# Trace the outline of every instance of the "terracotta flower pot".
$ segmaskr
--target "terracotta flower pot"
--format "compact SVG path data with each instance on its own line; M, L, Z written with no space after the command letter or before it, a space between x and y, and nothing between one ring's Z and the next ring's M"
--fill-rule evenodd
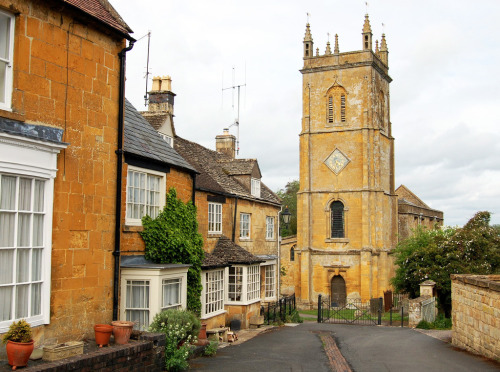
M22 367L27 366L29 358L32 353L34 349L34 341L32 340L27 343L14 342L9 340L6 347L8 362L12 367L12 370L16 370L18 367Z
M111 325L103 324L97 324L94 326L96 345L97 343L100 347L105 346L109 344L109 342L113 328Z
M209 342L208 338L207 340L207 335L206 330L207 324L205 323L201 323L201 326L197 341L195 345L199 346L203 346L208 344Z
M115 343L120 344L124 344L128 343L129 340L131 335L134 324L133 322L127 321L114 321L111 323L113 327L113 333L115 341Z

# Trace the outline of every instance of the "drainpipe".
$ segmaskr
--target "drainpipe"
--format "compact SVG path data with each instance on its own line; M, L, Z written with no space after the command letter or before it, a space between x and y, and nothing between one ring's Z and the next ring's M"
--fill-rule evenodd
M277 243L278 247L277 272L278 278L277 295L277 299L280 299L281 289L281 227L280 214L283 210L283 206L281 206L280 209L277 214L278 228L278 236Z
M236 221L237 212L238 200L238 196L235 196L235 203L234 216L233 221L232 236L232 240L235 244L235 239Z
M196 180L196 174L193 173L192 176L192 204L195 205L196 205L195 200L195 196Z
M116 152L117 156L117 172L115 220L115 246L113 254L114 258L113 298L113 320L118 320L118 308L119 286L120 258L121 228L122 179L123 147L124 112L125 88L125 75L126 53L133 48L135 40L129 40L129 46L122 49L118 55L120 60L119 102L118 123L118 144Z

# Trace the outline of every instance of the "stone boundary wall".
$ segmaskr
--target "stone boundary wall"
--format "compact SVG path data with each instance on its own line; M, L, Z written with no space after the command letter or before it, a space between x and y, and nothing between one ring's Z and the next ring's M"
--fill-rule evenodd
M21 369L26 372L64 372L68 371L83 372L97 371L97 372L120 371L155 372L160 372L164 370L164 356L166 339L164 334L148 333L141 336L139 341L133 341L124 345L116 345L112 347L105 347L96 351L61 360Z
M488 358L500 361L500 275L451 275L452 283L452 313L453 329L452 344L457 347L462 348L474 353L482 355Z
M423 308L425 304L426 306L432 300L432 296L421 296L417 298L409 300L408 310L409 316L409 327L414 328L421 322L419 321L425 320L432 323L435 319L435 313L436 311L435 302L432 301L432 304L429 306L433 306L433 317L431 313L430 319L426 319Z

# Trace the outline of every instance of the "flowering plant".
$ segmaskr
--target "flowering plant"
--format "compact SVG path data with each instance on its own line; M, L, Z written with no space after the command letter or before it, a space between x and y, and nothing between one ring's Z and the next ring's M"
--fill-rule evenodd
M201 326L200 320L190 311L182 310L167 310L157 314L154 318L150 326L150 331L163 333L166 335L165 356L166 367L168 371L178 371L186 369L188 366L187 360L190 354L190 344L196 342Z

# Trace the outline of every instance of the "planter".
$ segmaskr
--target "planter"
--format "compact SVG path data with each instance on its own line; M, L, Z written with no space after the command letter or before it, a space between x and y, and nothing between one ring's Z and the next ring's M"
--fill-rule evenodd
M208 344L209 342L206 331L207 324L206 323L202 323L201 326L197 341L195 345L199 346L203 346Z
M111 325L103 324L96 324L94 327L96 344L100 347L105 346L109 344L109 342L113 328Z
M8 362L12 367L12 370L16 370L18 367L22 367L27 366L29 358L34 349L34 340L28 343L24 343L14 342L9 340L6 346L6 350L7 354Z
M47 346L43 348L44 353L43 354L43 360L48 361L54 361L71 357L72 356L83 354L84 344L82 341L70 341L63 344ZM108 337L108 343L109 341L109 335Z
M115 343L120 344L124 344L128 343L129 340L131 335L134 324L133 322L129 321L114 321L111 323L113 327L113 333L115 341Z

